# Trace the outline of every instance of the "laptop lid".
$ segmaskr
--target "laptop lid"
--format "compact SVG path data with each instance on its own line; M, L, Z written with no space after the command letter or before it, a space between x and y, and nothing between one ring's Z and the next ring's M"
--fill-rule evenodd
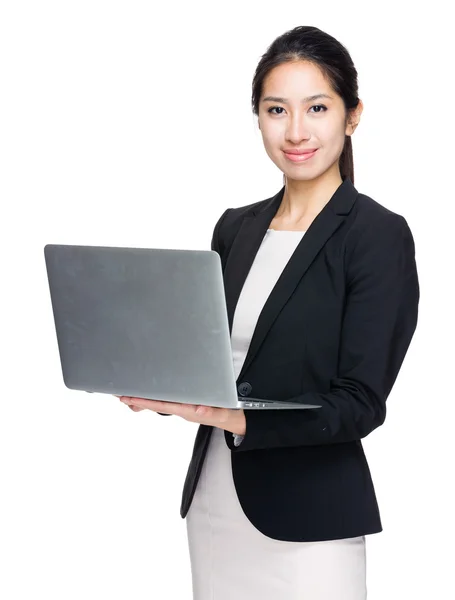
M154 249L47 244L44 251L63 377L66 386L72 389L190 403L237 407L237 395L220 257L216 252L209 250Z

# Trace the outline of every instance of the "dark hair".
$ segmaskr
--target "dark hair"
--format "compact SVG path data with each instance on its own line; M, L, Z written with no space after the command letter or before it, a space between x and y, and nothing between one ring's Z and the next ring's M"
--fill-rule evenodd
M254 75L252 86L252 108L255 115L259 115L259 103L263 88L264 79L273 68L283 63L302 60L310 62L318 66L329 82L333 90L342 98L346 111L346 120L348 116L348 111L357 107L359 102L358 93L357 72L349 53L345 47L332 36L313 26L298 26L275 39L262 56ZM343 180L347 175L354 184L354 171L351 136L345 136L345 143L339 161L340 174Z

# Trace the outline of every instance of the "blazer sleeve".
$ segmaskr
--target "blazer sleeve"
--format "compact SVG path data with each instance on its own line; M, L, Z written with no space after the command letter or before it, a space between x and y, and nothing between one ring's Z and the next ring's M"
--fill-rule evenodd
M352 248L346 250L346 279L345 302L339 347L338 370L331 380L329 392L310 391L287 400L320 405L319 409L245 410L246 432L240 445L234 445L231 434L226 432L225 439L230 449L235 452L266 448L343 443L363 438L384 422L386 414L386 401L398 374L417 325L419 296L420 295L413 236L404 217L396 213L383 227L373 224L363 228Z

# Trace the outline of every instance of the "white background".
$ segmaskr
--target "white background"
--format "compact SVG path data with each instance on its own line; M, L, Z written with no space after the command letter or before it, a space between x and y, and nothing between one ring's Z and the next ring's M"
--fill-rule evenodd
M267 157L250 103L251 82L256 64L274 38L297 25L315 25L339 39L349 49L359 74L359 94L366 108L353 138L356 188L406 218L414 235L421 290L419 325L389 400L387 422L363 441L380 505L384 532L366 538L369 600L455 597L453 578L454 497L453 490L454 357L453 278L453 96L450 92L454 60L448 16L449 4L432 2L430 11L412 2L366 3L244 2L237 4L95 0L25 2L3 1L0 14L1 274L0 526L0 598L5 599L191 599L191 578L185 523L179 516L181 493L197 427L177 417L163 418L149 411L134 413L112 396L66 390L62 380L43 252L46 243L209 249L214 223L225 209L269 198L282 187L282 174Z

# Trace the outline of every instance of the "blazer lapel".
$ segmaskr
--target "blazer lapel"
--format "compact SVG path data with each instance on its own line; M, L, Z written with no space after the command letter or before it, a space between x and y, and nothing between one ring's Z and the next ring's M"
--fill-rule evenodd
M238 380L240 379L258 351L274 321L318 253L326 242L346 218L353 206L358 194L356 189L349 178L345 177L329 201L313 221L287 263L264 305L258 319ZM281 190L261 207L257 207L248 215L244 217L230 250L223 274L230 334L232 330L234 313L243 285L268 228L280 205L285 189L284 185Z

